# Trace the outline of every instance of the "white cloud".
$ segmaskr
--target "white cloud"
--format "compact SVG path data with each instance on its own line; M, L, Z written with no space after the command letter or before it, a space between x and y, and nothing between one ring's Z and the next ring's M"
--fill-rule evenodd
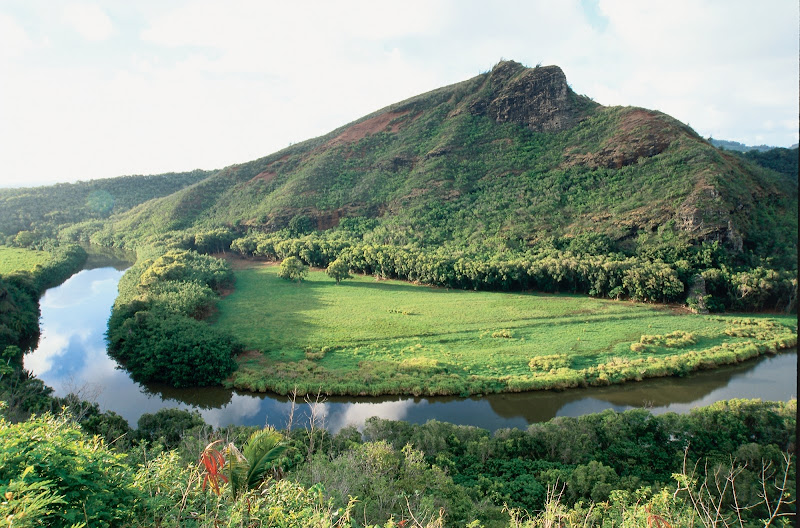
M352 403L347 405L343 405L343 413L339 408L337 413L333 414L325 425L332 431L337 431L349 425L355 425L359 430L363 430L366 420L371 417L376 416L390 420L403 420L407 417L408 411L416 404L412 398L400 399L402 400L374 403Z
M0 59L7 58L17 58L33 46L30 38L25 30L16 19L3 13L0 13Z
M64 8L63 15L64 22L77 32L84 38L91 41L102 41L108 39L114 32L114 27L108 15L104 12L102 8L95 4L69 4Z
M296 142L317 136L387 105L490 69L502 56L532 66L538 63L561 65L574 89L606 105L634 105L661 110L691 125L702 134L752 143L758 137L769 143L786 146L797 141L798 91L797 3L778 0L759 10L742 1L683 0L669 3L599 0L597 10L603 21L584 11L580 1L544 2L453 0L408 2L394 5L364 1L271 3L245 1L108 4L89 1L69 5L63 11L86 38L108 38L104 46L80 47L67 34L59 14L50 15L45 5L31 0L29 12L0 13L0 67L0 163L5 168L0 185L69 181L130 174L219 167L260 157ZM15 58L3 61L2 54L14 49ZM47 38L50 47L31 45Z
M69 345L70 336L53 333L48 333L41 337L37 350L24 356L24 367L38 377L47 374L52 368L54 361L59 357L64 355Z

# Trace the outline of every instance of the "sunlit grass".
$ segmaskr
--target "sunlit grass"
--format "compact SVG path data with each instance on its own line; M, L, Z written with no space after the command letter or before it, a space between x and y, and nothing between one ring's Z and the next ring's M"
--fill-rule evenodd
M622 371L638 361L650 360L651 370L659 366L650 359L665 361L663 375L683 370L674 356L754 341L766 343L793 334L791 317L755 318L752 325L766 324L760 336L727 335L737 317L699 316L674 308L569 295L481 292L442 289L359 276L338 285L321 271L312 272L302 284L278 279L276 266L266 265L238 271L236 290L221 302L216 324L238 337L248 349L264 353L246 355L232 381L237 386L258 390L290 391L296 384L302 392L367 393L460 394L536 388L573 385L585 377L602 379L605 364ZM651 339L639 344L643 335L664 336L677 331L689 338ZM622 377L633 378L642 375L631 371Z
M49 253L42 251L38 251L26 249L0 246L0 275L20 270L32 270L38 264L44 264L49 257Z

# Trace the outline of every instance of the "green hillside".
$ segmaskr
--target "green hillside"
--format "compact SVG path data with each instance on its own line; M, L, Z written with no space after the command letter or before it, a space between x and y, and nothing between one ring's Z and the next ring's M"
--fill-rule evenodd
M20 231L25 232L18 241L19 245L29 245L43 238L54 236L60 227L83 221L104 219L113 214L122 212L154 198L169 195L208 176L211 172L196 170L191 172L144 176L126 176L93 180L87 182L65 183L45 187L0 189L0 234L14 238Z
M559 67L526 68L510 60L475 78L397 103L323 136L293 146L259 160L225 168L202 182L119 215L98 239L118 245L130 245L142 236L175 231L225 227L239 232L280 230L296 218L307 220L310 227L322 230L337 226L344 217L376 219L370 240L400 246L469 248L491 254L508 250L523 250L557 237L566 240L589 232L608 238L608 250L632 254L669 244L694 246L718 240L735 258L752 264L762 257L771 257L773 265L792 267L796 259L797 221L797 181L749 162L715 148L683 124L659 112L629 107L604 107L571 91Z

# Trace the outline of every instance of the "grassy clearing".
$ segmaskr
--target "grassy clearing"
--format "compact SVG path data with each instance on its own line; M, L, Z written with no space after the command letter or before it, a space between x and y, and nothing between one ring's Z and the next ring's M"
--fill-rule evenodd
M580 386L683 373L715 365L735 362L797 344L795 317L771 316L694 316L666 307L596 299L585 296L479 292L424 287L397 281L376 281L371 277L357 277L338 285L322 272L311 272L306 281L298 284L277 278L277 266L259 265L237 271L236 290L221 302L216 325L240 338L251 352L243 355L230 383L237 388L285 393L296 387L301 393L321 390L330 394L469 394Z
M0 275L9 273L20 270L33 270L37 264L43 265L48 259L50 255L46 252L19 248L0 246Z

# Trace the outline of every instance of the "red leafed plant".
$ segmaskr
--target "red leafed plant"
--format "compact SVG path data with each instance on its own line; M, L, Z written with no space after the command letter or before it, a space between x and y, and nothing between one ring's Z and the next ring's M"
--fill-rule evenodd
M200 458L200 465L204 470L202 484L202 489L205 490L207 482L216 495L220 496L220 481L227 483L228 479L222 472L225 463L225 459L222 453L216 449L216 445L222 441L218 440L209 444L202 452Z
M672 528L671 526L662 516L651 513L651 508L649 504L646 506L647 518L647 522L648 528L652 528L654 526L657 528Z

